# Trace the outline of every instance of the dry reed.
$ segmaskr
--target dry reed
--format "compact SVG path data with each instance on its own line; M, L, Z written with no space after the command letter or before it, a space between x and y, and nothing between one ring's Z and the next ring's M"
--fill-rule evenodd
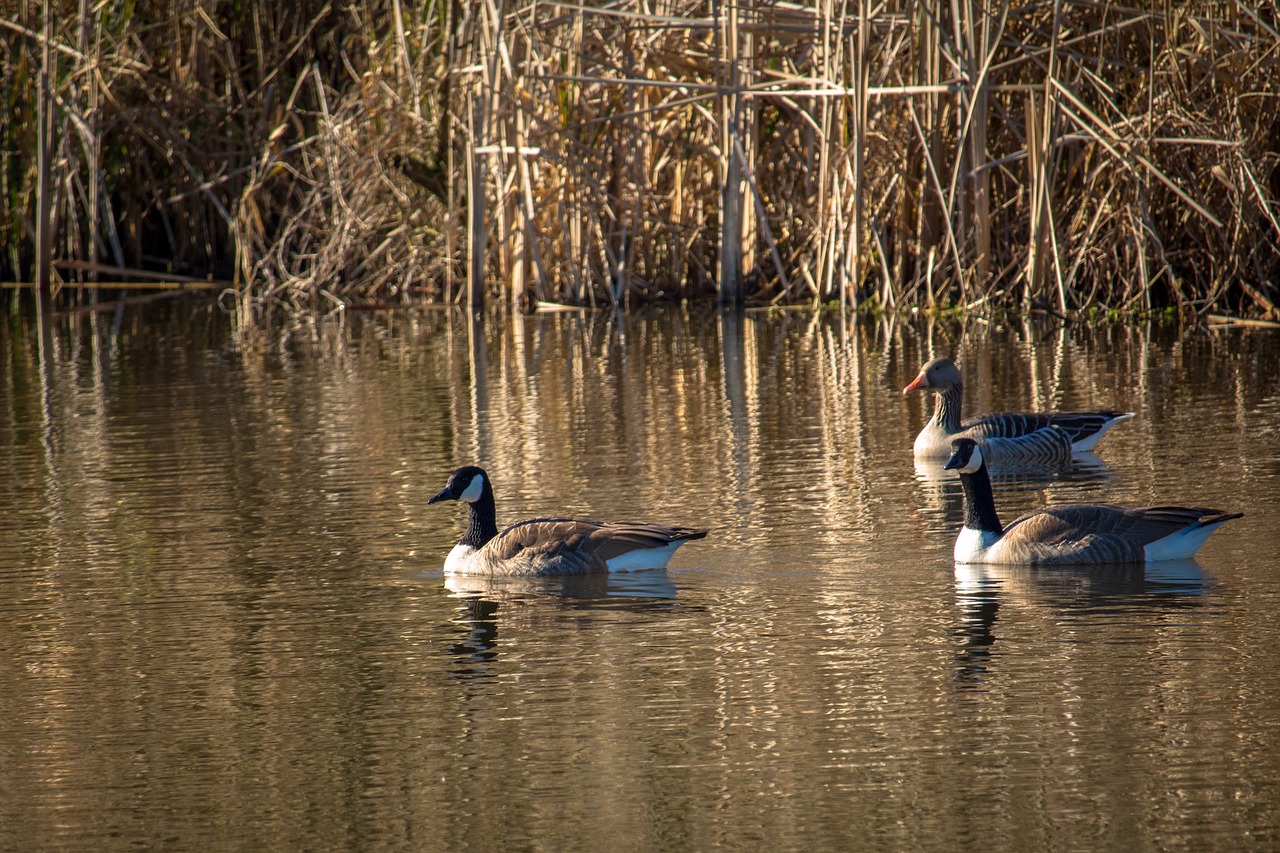
M56 126L52 183L54 255L86 263L77 276L111 265L232 280L228 300L246 318L361 303L499 298L528 308L540 301L600 305L716 293L726 302L842 302L883 307L1041 308L1057 313L1173 309L1280 318L1280 19L1273 5L1218 2L1125 5L1043 0L1015 7L967 0L815 0L807 4L621 0L607 5L455 0L261 3L229 8L209 0L132 4L54 3ZM28 3L0 17L0 93L4 102L0 279L30 276L34 267L36 90L42 45L38 9Z

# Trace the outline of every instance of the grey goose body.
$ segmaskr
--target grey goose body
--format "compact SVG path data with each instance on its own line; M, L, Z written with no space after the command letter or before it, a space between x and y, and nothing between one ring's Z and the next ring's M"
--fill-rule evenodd
M1117 424L1134 417L1133 413L1109 410L993 413L965 420L961 418L963 383L959 370L949 358L938 357L924 365L914 381L903 389L904 394L926 390L934 391L938 398L933 416L916 438L913 451L917 457L948 457L951 453L951 442L958 437L971 438L983 445L989 462L1031 462L1049 465L1068 463L1074 454L1091 452L1103 435Z
M957 563L1059 565L1134 563L1190 559L1221 524L1244 515L1210 508L1171 506L1129 507L1095 504L1053 507L1026 513L1004 528L999 522L982 448L972 439L960 438L953 441L953 453L945 467L959 471L965 502L966 522L956 542L954 556Z
M454 470L444 488L427 502L431 504L446 500L459 500L468 506L468 526L461 541L452 549L445 563L446 574L525 576L572 575L664 567L681 543L706 536L707 530L628 521L612 522L580 517L549 517L524 520L499 531L496 525L496 509L491 482L485 471L473 465Z

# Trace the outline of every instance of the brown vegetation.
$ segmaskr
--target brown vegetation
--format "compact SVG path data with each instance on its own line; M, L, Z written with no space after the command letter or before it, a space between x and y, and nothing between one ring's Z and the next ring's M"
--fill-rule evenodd
M844 302L882 306L1042 307L1059 313L1174 308L1280 317L1280 19L1273 5L1235 2L1112 4L1045 0L1015 7L962 0L721 4L680 0L630 0L599 7L497 0L304 0L234 4L209 0L96 4L52 2L55 117L53 173L54 258L80 261L77 276L100 265L230 279L243 316L356 302L476 299L483 293L527 306L537 300L601 304L718 292L724 300ZM29 278L35 261L37 76L43 23L37 3L0 15L1 150L0 278Z

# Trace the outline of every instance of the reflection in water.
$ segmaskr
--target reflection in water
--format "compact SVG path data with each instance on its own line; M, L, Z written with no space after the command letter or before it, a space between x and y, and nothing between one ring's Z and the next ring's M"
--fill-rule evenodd
M1206 575L1200 563L1195 559L1163 561L1146 565L1143 582L1144 592L1152 594L1165 594L1179 596L1198 596L1213 588L1213 580Z
M955 570L956 604L960 611L960 624L953 634L961 641L957 654L956 680L961 686L979 688L985 676L996 638L993 631L1000 607L998 581L984 577L980 571L969 571L975 567L957 563Z
M746 351L744 321L744 312L740 306L724 306L719 313L719 326L721 349L721 382L727 409L727 427L732 439L733 476L740 489L744 489L752 481L751 460L751 440L746 368Z
M539 577L500 577L465 575L444 575L444 585L452 597L461 601L461 611L455 622L464 629L464 638L450 646L449 654L456 659L452 674L469 679L492 678L491 664L496 660L500 622L511 621L524 625L559 622L559 605L579 609L640 610L651 613L676 598L677 590L665 568L640 571Z
M456 661L450 673L461 678L482 679L493 677L493 670L486 665L498 658L496 649L498 628L497 614L499 607L498 602L478 597L469 597L463 602L461 615L455 622L462 627L464 633L462 638L449 647L449 653Z
M997 637L994 628L1001 608L1048 609L1055 624L1066 614L1095 614L1102 619L1114 618L1116 614L1151 608L1181 609L1203 605L1199 598L1210 584L1201 566L1193 559L1140 564L1039 567L1014 565L954 564L955 602L960 612L960 623L953 634L962 641L957 652L956 681L965 686L980 687L992 657Z
M508 577L452 574L444 576L445 586L453 596L459 598L478 597L519 600L532 596L544 596L592 602L610 598L675 599L677 591L666 569L648 569L640 571L599 573L579 575L559 575L540 577Z
M490 445L488 438L489 424L488 362L485 329L482 315L469 312L467 325L468 347L468 360L471 392L470 401L471 429L475 441L471 451L471 460L478 460L486 458Z
M1280 800L1280 752L1264 735L1277 726L1280 571L1274 516L1280 513L1280 341L1271 336L1054 324L962 326L823 313L722 312L700 307L472 319L452 309L301 319L286 331L228 330L220 312L174 304L150 313L57 316L45 360L35 328L18 320L0 325L0 682L0 826L30 849L155 848L174 838L199 849L490 848L585 850L606 836L646 849L850 849L872 837L883 849L1066 848L1236 849L1274 836L1271 805ZM929 412L899 393L930 351L964 362L974 411L1113 406L1141 413L1101 447L1105 465L995 481L1006 515L1052 502L1197 502L1249 511L1232 534L1209 542L1198 566L1151 565L1144 574L979 571L966 581L949 559L960 519L958 483L915 472L911 445ZM667 571L538 581L424 577L459 539L460 517L425 510L446 472L475 461L500 479L504 518L556 513L662 519L715 529L715 547L680 551Z

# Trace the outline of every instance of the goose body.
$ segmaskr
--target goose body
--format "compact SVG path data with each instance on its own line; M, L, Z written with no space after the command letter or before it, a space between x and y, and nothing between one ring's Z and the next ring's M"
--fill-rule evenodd
M1064 565L1111 563L1140 563L1191 558L1221 524L1244 515L1209 508L1172 506L1126 507L1099 504L1053 507L1024 514L1006 527L1000 526L982 448L971 438L960 438L953 441L953 453L945 468L958 470L964 495L966 520L954 546L954 558L957 563Z
M609 522L586 518L558 517L528 519L498 531L493 490L487 474L476 466L455 469L444 488L427 503L458 499L468 505L468 527L461 541L449 552L444 569L447 574L526 576L571 575L663 568L683 542L706 537L707 530L636 522Z
M1091 452L1099 440L1114 426L1133 417L1133 413L1110 410L991 414L962 421L963 382L959 371L951 360L941 356L924 365L915 380L902 390L904 394L922 390L932 390L939 395L934 414L913 443L916 457L949 457L952 451L950 442L959 437L971 438L984 445L989 462L1016 461L1060 464L1070 461L1073 454Z

